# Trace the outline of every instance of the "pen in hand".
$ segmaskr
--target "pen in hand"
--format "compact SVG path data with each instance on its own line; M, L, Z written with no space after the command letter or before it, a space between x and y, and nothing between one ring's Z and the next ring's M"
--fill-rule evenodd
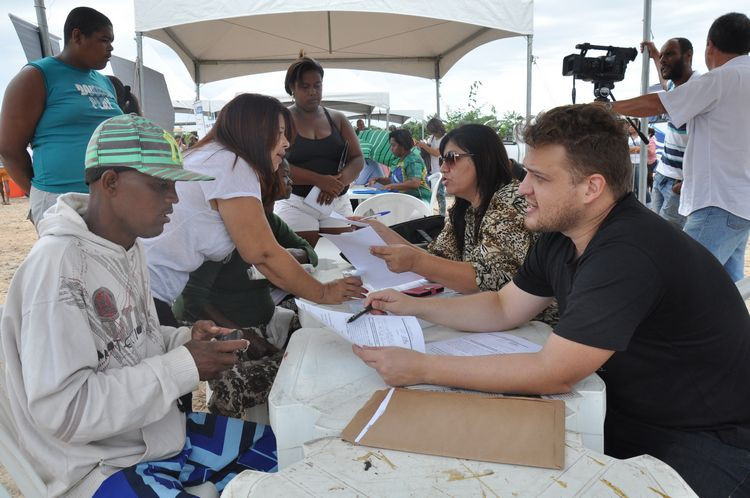
M346 323L351 323L355 321L357 319L369 312L372 311L372 304L370 304L367 306L361 311L353 315L348 319Z

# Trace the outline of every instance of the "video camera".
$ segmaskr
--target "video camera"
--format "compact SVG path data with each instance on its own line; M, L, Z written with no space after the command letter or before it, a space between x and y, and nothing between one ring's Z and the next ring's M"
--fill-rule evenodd
M634 48L628 48L609 46L592 45L589 43L577 44L576 49L581 50L580 54L572 54L564 57L562 75L567 76L574 76L573 100L575 101L575 78L594 83L594 93L596 101L607 101L614 86L614 82L623 80L628 62L634 60L639 52ZM587 51L592 50L605 50L607 55L596 57L586 57Z

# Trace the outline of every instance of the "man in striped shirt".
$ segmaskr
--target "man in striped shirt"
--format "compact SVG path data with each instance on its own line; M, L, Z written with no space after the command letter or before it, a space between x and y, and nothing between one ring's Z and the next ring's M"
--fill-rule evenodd
M664 141L664 151L654 173L651 208L655 212L681 230L686 218L678 213L680 200L679 191L683 179L682 166L683 158L688 139L687 124L677 127L670 119ZM641 43L642 50L647 50L656 67L661 85L664 90L669 91L699 75L692 68L693 47L690 41L684 38L672 38L665 43L660 52L655 46L653 42L649 41Z

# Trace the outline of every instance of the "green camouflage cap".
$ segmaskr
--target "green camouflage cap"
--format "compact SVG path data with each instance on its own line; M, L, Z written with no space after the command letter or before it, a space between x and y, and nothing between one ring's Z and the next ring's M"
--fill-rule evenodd
M184 169L182 155L179 147L172 135L146 118L133 114L124 114L107 119L96 128L88 144L85 159L85 169L120 167L129 167L149 176L174 181L201 181L214 180L213 177L189 171Z

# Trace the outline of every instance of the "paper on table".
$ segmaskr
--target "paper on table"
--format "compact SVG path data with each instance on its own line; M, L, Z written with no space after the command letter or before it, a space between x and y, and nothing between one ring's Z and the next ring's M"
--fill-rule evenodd
M369 224L362 222L349 219L339 213L333 210L328 216L331 218L338 220L343 221L351 225L363 228L369 227Z
M379 235L375 232L373 228L369 227L339 235L327 234L322 234L323 237L334 243L356 269L362 272L361 278L364 284L372 289L384 289L413 283L412 287L417 285L423 278L414 272L395 273L390 271L383 260L372 255L368 249L372 246L382 246L387 245Z
M461 356L475 356L497 354L522 353L531 353L540 351L542 346L505 332L493 332L489 333L470 333L458 338L434 342L427 345L427 354Z
M300 311L304 311L310 314L323 324L353 344L372 346L396 346L421 352L425 352L425 346L423 332L416 318L412 316L395 316L366 314L351 323L346 322L353 314L331 310L297 299L296 303Z
M333 203L327 205L318 203L317 199L321 191L319 187L313 186L310 191L308 195L304 198L304 203L320 212L325 215L330 215L331 212L333 212Z

